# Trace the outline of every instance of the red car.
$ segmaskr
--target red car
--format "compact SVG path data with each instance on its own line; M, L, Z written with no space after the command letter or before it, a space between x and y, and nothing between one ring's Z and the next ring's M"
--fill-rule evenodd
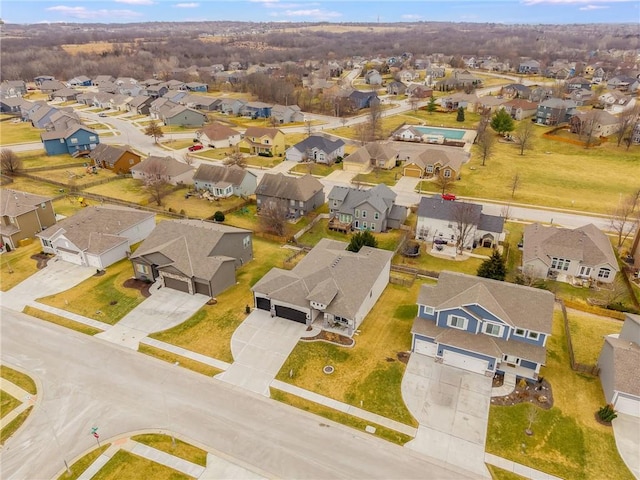
M450 201L452 201L456 200L456 196L455 195L450 193L445 193L447 194L442 194L442 199Z
M193 145L187 148L191 152L200 150L204 148L203 145Z

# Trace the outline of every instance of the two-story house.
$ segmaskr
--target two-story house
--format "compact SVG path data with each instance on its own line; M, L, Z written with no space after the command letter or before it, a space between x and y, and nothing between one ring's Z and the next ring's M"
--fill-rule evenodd
M289 218L298 218L306 215L325 203L325 198L322 183L310 174L300 177L287 176L281 173L275 174L265 173L256 190L256 200L258 212L264 208L273 208L280 209Z
M194 168L171 157L166 157L150 156L130 169L133 178L145 182L156 179L161 180L173 185L186 184L193 184Z
M571 116L575 114L577 110L575 101L569 100L564 100L557 98L550 98L541 102L538 106L536 114L536 123L544 125L554 126L559 124L568 122Z
M286 150L286 159L290 161L302 162L303 161L311 161L331 165L339 158L344 157L344 147L346 143L341 139L332 140L321 135L312 135Z
M235 165L227 166L201 163L193 176L194 185L196 190L201 191L206 190L215 197L220 198L226 198L232 196L246 197L255 193L257 186L257 176L252 172Z
M503 106L504 110L508 112L513 119L518 120L522 120L536 115L538 107L536 103L520 98L515 98L511 100L504 103Z
M55 224L56 220L51 198L21 191L2 188L0 192L0 233L2 244L0 248L8 250L17 248L21 240L33 237L42 230Z
M330 214L329 229L347 232L353 230L369 230L373 232L383 232L390 228L399 228L407 218L407 207L394 204L397 194L384 184L379 184L372 188L365 190L338 186L334 186L329 194L328 199Z
M252 126L247 128L243 138L238 144L240 151L255 155L278 156L283 155L285 151L285 137L282 131L278 129Z
M262 102L249 102L240 107L240 114L243 116L249 117L254 119L259 118L269 118L271 115L271 110L273 105Z
M546 343L552 332L554 295L549 291L458 273L442 271L436 285L423 285L418 296L418 313L412 328L412 353L429 356L444 364L485 375L492 375L498 372L536 380L546 360Z
M44 132L40 135L47 154L52 155L69 154L73 156L88 154L100 143L99 135L93 130L81 124L76 124L65 130L55 130L48 132Z

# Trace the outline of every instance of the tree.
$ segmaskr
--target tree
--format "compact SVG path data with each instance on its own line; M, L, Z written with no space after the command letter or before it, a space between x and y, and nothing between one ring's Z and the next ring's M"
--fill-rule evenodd
M426 107L426 109L429 114L434 114L432 113L436 112L437 108L436 100L434 96L431 96Z
M524 120L518 127L515 132L514 137L520 148L520 155L524 155L524 151L528 150L533 148L534 134L534 126L532 121Z
M630 146L633 129L640 115L640 107L638 105L624 111L618 116L618 127L615 134L617 142L617 146L621 146L622 142L628 137L626 143L628 148Z
M225 216L223 212L221 211L216 211L213 216L214 221L219 222L224 222L225 218Z
M416 96L412 96L409 98L409 102L411 109L411 110L416 111L418 110L419 102L419 98Z
M152 120L147 126L144 131L145 135L153 137L155 143L158 143L158 139L163 138L164 134L161 127L156 120Z
M247 161L243 154L237 149L233 153L228 156L223 162L225 166L230 166L234 165L243 168L247 167Z
M503 109L499 109L493 116L491 120L490 125L498 134L502 134L513 131L515 127L513 120L507 111Z
M357 232L351 236L350 242L347 248L348 251L354 252L358 252L364 246L368 246L376 248L378 245L376 239L370 231L367 230L363 231Z
M465 120L465 116L464 107L460 106L457 110L457 114L456 121L460 122L464 122Z
M511 198L512 200L515 196L516 191L520 186L521 182L521 178L519 174L519 173L516 172L511 179L509 186L511 190Z
M439 188L440 191L443 195L452 186L455 181L453 177L449 176L445 176L442 170L439 170L437 175L434 181L435 185Z
M491 119L490 114L490 110L486 109L480 113L480 119L477 126L476 131L476 137L475 141L477 142L487 129L490 123Z
M379 101L373 101L370 103L369 114L369 127L370 131L369 136L370 140L373 141L379 140L382 136L382 109Z
M260 224L264 232L270 233L283 237L286 233L286 221L287 209L283 204L277 203L270 203L260 209Z
M195 160L193 155L190 153L188 152L184 154L183 158L185 163L190 166L193 165L194 161Z
M493 133L487 130L481 135L478 141L479 153L482 160L481 166L485 166L487 161L492 157L495 152L495 147L496 141L495 137Z
M145 188L149 193L158 206L161 206L163 198L169 193L171 186L167 181L166 166L159 162L156 162L148 168L144 183Z
M456 202L452 211L452 215L454 222L454 229L457 233L456 240L456 248L459 254L462 253L475 226L476 214L474 205L466 202Z
M498 251L495 249L490 258L484 260L477 270L477 276L497 280L504 281L506 276L506 267L504 258L500 255Z
M612 213L610 222L611 230L616 233L617 239L617 248L620 248L634 230L636 228L640 228L640 190L626 197L621 196L617 207Z
M12 149L4 148L0 150L0 171L4 174L13 174L22 169L22 159L15 154Z

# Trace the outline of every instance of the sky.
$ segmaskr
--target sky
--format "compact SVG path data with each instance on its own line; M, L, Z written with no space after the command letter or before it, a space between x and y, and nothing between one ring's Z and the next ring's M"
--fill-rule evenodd
M326 0L322 1L308 0L112 0L108 1L90 0L0 0L0 18L8 23L40 23L47 22L92 23L119 23L165 21L226 21L279 22L396 22L439 21L518 24L625 23L638 23L640 28L640 0L442 0Z

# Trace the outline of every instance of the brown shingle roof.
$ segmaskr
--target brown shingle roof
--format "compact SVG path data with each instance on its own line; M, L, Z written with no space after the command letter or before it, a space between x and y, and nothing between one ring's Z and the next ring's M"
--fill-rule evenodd
M201 163L194 175L194 181L209 182L215 184L222 182L236 186L240 185L248 173L242 168L235 165L229 166L212 165Z
M283 173L273 174L265 173L256 190L256 194L269 197L286 199L300 201L306 201L310 199L317 193L323 189L322 183L310 174L300 177L285 176Z
M51 201L52 197L37 195L21 191L4 188L0 190L0 216L16 217L36 209L43 203Z

